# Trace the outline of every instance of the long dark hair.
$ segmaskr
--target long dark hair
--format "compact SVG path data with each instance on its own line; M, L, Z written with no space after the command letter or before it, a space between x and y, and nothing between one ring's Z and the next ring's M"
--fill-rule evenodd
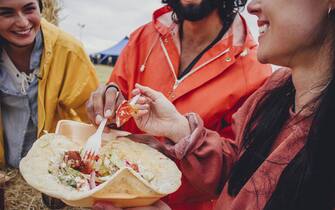
M274 192L264 208L266 210L332 210L335 205L335 170L334 166L335 156L334 147L335 149L335 128L334 124L335 114L335 81L334 77L335 69L335 40L333 40L332 57L333 61L332 66L333 77L325 90L312 103L317 106L312 116L312 124L307 137L305 146L288 164L281 175L278 183ZM244 133L244 145L245 151L233 168L228 184L228 191L231 196L236 196L252 175L268 156L273 145L289 116L289 108L293 105L295 92L291 77L289 77L278 87L270 91L258 105L255 110L250 119ZM334 34L335 16L334 11L328 16L331 20L331 33Z
M221 20L224 26L225 25L230 26L234 20L235 17L239 10L244 7L247 1L248 0L213 0L218 8L219 13ZM177 4L179 0L162 0L162 3L166 4L173 8L174 8L173 4ZM177 17L174 20L177 22L183 22L183 17L177 15L177 13L173 13L173 17Z

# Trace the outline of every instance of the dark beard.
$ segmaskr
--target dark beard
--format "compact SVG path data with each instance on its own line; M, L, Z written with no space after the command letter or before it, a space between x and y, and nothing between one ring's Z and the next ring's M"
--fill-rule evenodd
M168 0L168 5L172 8L175 14L177 15L178 21L188 20L189 21L198 21L206 17L210 14L216 9L218 8L218 0L202 0L202 2L198 5L190 4L186 6L182 5L180 1L181 0L170 0L169 2Z

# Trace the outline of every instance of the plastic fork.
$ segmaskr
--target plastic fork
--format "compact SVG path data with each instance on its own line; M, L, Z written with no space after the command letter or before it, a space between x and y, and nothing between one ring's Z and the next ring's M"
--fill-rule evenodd
M99 153L99 151L101 147L101 143L103 131L105 126L106 126L107 120L105 117L101 122L97 130L94 134L90 136L84 146L81 154L83 154L82 157L83 161L94 161L96 157Z
M129 104L132 106L134 106L140 97L142 95L139 94L130 99Z

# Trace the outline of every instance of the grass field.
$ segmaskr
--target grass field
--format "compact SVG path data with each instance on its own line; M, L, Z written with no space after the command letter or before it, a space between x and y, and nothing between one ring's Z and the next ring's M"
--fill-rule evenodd
M112 66L102 65L95 65L96 70L100 83L103 84L106 82L109 77L111 73L113 68Z

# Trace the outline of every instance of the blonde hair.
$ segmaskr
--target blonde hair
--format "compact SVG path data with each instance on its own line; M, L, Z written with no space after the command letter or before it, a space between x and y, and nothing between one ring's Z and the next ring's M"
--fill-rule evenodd
M54 25L58 25L59 21L59 13L61 9L61 7L59 1L60 0L42 0L43 8L42 12L42 16L48 21L54 24Z

